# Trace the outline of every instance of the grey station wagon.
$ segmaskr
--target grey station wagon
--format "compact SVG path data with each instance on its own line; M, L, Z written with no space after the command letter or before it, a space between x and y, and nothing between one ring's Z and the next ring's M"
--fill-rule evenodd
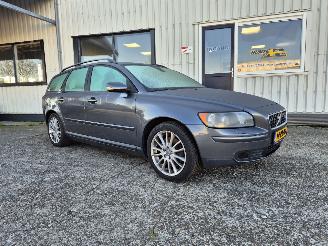
M266 157L277 150L287 133L287 116L286 111L281 105L266 99L246 94L225 90L206 88L196 81L182 74L159 65L151 65L127 63L116 63L109 60L95 60L68 67L52 79L43 98L43 111L46 119L50 141L55 146L65 146L72 140L78 140L109 145L137 152L143 154L150 162L155 171L162 177L171 181L183 181L198 169L240 163L246 163Z

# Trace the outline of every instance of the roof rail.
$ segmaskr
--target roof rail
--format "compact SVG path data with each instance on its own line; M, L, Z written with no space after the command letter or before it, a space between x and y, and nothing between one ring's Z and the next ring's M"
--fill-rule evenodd
M73 68L77 66L89 63L97 62L102 61L111 62L109 63L114 63L114 60L113 59L109 59L103 58L105 59L99 59L91 60L83 62L78 63L67 67L61 70L63 71L60 72L63 72L71 68Z

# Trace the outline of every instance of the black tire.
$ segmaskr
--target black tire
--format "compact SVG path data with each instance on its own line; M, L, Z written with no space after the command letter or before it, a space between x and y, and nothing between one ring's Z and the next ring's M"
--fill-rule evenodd
M164 122L154 127L150 133L147 142L147 151L148 159L154 169L159 176L167 180L175 182L180 182L184 181L190 177L191 175L202 169L201 168L200 161L197 149L195 145L194 141L187 130L181 125L175 122ZM160 170L156 165L152 157L151 145L154 138L159 132L164 132L167 131L174 133L179 139L182 143L185 150L184 152L185 156L185 163L183 167L180 172L173 176L167 175Z
M50 141L54 146L59 147L63 147L68 145L72 142L70 140L65 133L64 125L63 124L60 118L56 113L53 113L48 117L47 122L47 126L48 134ZM49 125L52 120L53 119L54 119L58 121L58 123L60 134L59 141L54 141L50 134L50 129Z

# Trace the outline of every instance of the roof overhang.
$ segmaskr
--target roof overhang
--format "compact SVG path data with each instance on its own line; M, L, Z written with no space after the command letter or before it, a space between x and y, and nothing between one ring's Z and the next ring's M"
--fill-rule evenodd
M0 0L0 7L3 7L17 12L20 13L33 17L46 22L50 23L54 25L56 25L56 21L47 17L43 16L33 12L20 7L13 4L11 4L2 0Z

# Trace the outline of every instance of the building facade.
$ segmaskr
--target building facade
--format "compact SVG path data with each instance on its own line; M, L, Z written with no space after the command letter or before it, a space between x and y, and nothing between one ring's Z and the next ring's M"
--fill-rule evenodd
M55 20L56 24L46 22L6 8L0 8L0 114L3 119L16 118L28 118L38 116L42 113L41 98L50 79L64 67L79 62L94 59L110 58L118 62L125 61L161 64L190 76L206 86L243 92L267 98L280 103L288 109L290 120L318 123L328 121L328 24L328 1L324 0L56 0L12 0L7 2Z

